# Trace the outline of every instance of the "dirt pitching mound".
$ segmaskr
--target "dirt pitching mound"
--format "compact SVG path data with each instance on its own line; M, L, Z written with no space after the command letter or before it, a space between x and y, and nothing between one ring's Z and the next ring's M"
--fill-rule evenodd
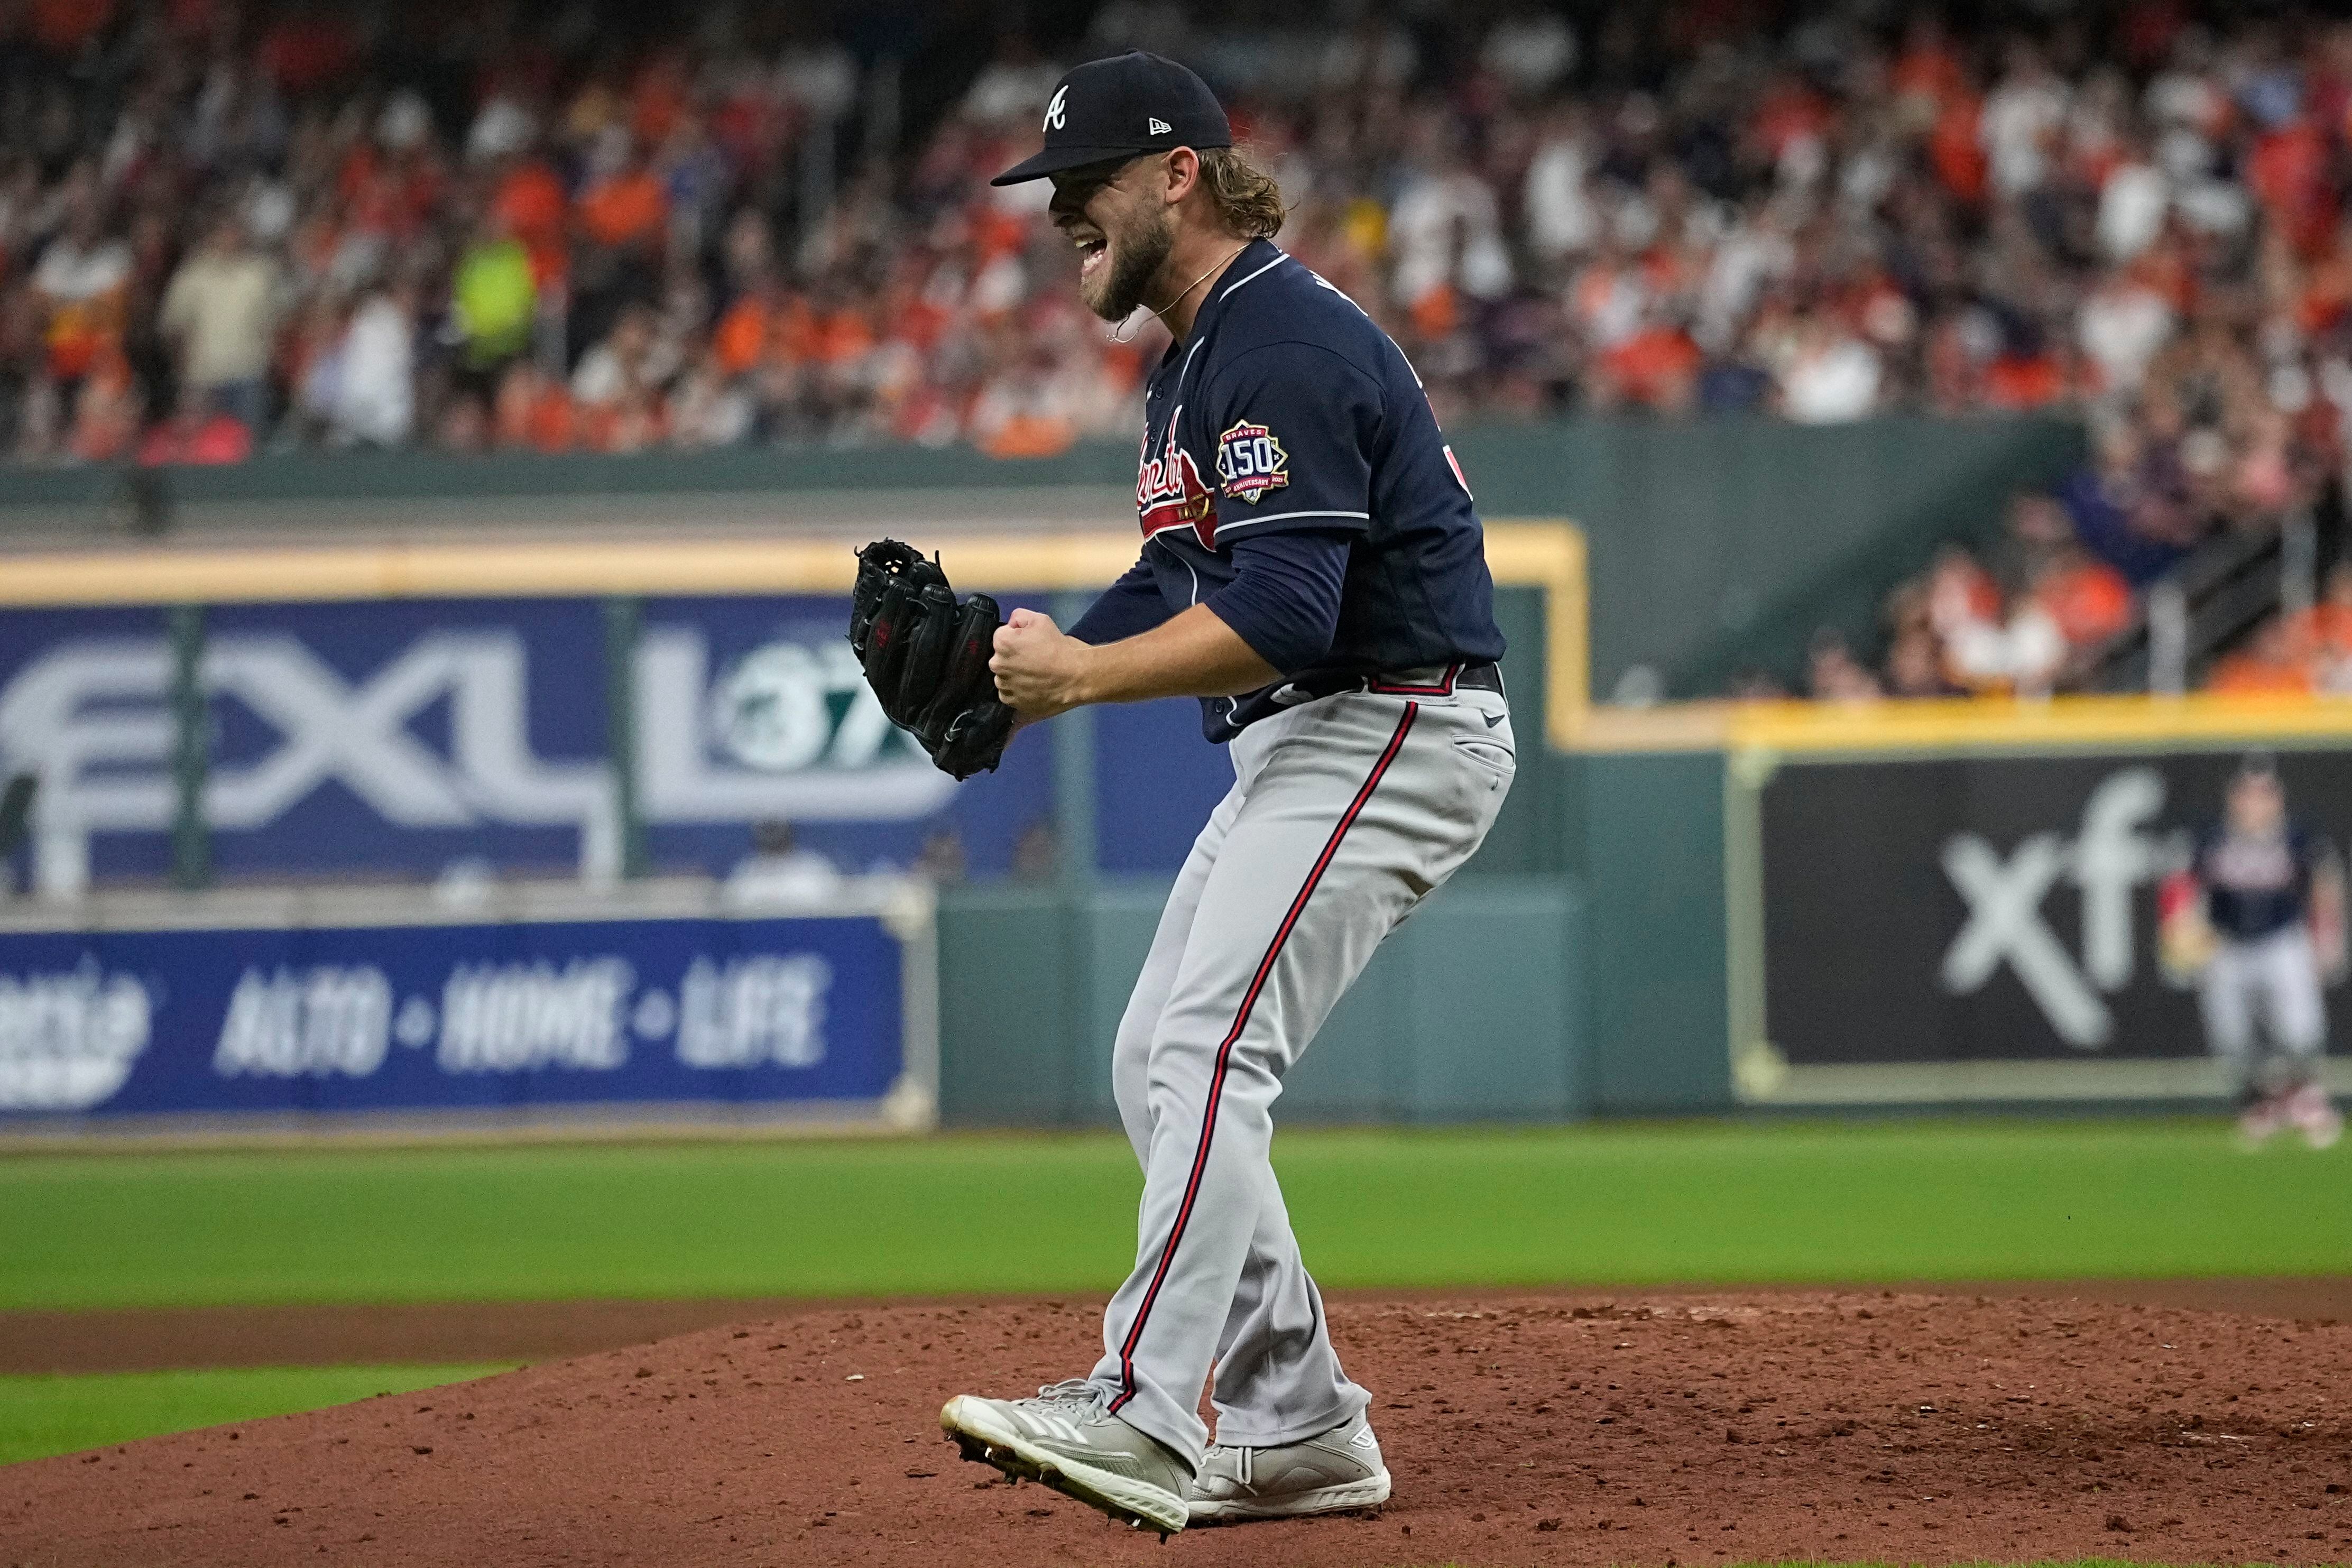
M1794 1556L1924 1563L2095 1555L2173 1562L2352 1561L2352 1328L2153 1308L1856 1295L1352 1303L1332 1309L1334 1332L1354 1373L1370 1386L1397 1495L1379 1516L1190 1531L1163 1547L1041 1488L1004 1486L956 1457L935 1426L939 1405L959 1390L1013 1394L1085 1367L1099 1340L1096 1303L911 1307L809 1315L712 1331L454 1387L0 1469L0 1564L704 1564L1176 1563L1352 1568L1410 1564L1696 1563Z

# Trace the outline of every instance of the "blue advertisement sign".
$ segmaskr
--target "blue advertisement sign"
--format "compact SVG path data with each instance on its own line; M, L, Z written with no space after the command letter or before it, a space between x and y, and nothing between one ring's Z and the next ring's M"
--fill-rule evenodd
M189 911L207 923L9 931L0 938L0 1119L230 1113L446 1111L698 1103L919 1123L929 1119L935 1076L928 897L903 883L856 912L590 912L492 921L414 910L414 918L241 924L226 908Z
M1051 730L1019 735L998 770L957 784L883 715L845 642L846 598L820 595L742 595L645 600L634 645L610 642L604 602L582 596L234 605L209 607L196 677L206 715L202 805L213 868L226 880L608 875L623 858L621 767L627 766L653 870L724 878L752 854L761 825L788 824L797 848L846 875L947 866L982 878L1014 870L1022 844L1054 826L1055 768ZM167 874L175 812L173 650L159 609L0 611L0 764L42 777L24 879L54 895ZM1105 709L1096 716L1097 864L1108 871L1171 874L1232 776L1228 754L1202 739L1196 704L1174 700ZM635 725L630 755L615 757L608 710L621 658Z
M629 765L655 869L725 876L752 852L754 825L788 822L799 847L849 874L908 868L929 847L981 876L1008 870L1021 836L1053 818L1051 748L1030 736L996 772L957 785L883 716L845 643L845 597L745 596L649 601L626 672L636 720L634 754L615 760L607 730L608 647L603 602L586 597L216 605L206 612L199 682L209 715L203 805L215 868L230 879L351 875L435 879L455 868L511 876L611 872L622 857L617 764ZM15 610L0 615L0 763L41 775L29 859L32 881L51 893L166 872L174 816L173 653L160 610Z

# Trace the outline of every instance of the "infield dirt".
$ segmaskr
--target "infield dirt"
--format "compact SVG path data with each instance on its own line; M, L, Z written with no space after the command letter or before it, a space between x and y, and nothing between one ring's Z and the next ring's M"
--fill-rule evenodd
M0 1564L702 1564L1176 1563L1328 1568L1407 1564L1697 1563L1790 1556L1926 1563L2098 1555L2168 1563L2352 1561L2352 1327L2144 1306L1850 1294L1351 1301L1332 1307L1333 1330L1353 1373L1369 1385L1397 1495L1377 1516L1187 1531L1163 1548L1056 1495L958 1461L935 1422L953 1392L1014 1393L1085 1369L1099 1333L1095 1302L913 1306L814 1312L698 1332L451 1387L0 1469Z

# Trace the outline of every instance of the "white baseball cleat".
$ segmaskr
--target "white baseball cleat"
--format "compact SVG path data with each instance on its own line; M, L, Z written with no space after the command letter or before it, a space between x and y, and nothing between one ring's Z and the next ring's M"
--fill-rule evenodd
M2333 1146L2339 1139L2343 1131L2343 1119L2323 1087L2316 1083L2306 1083L2287 1097L2284 1106L2284 1118L2300 1131L2311 1148L2324 1150Z
M991 1465L1016 1481L1031 1479L1137 1527L1157 1530L1163 1540L1187 1524L1191 1470L1172 1450L1108 1412L1102 1392L1087 1380L1076 1379L1042 1388L1036 1397L1008 1401L958 1394L943 1406L940 1423L968 1459Z
M1391 1478L1366 1415L1362 1415L1303 1441L1276 1447L1210 1446L1191 1489L1190 1518L1193 1524L1283 1519L1370 1509L1384 1503L1391 1496Z
M2286 1123L2285 1109L2282 1100L2274 1097L2264 1097L2248 1103L2240 1112L2237 1122L2238 1138L2241 1147L2250 1151L2259 1149Z

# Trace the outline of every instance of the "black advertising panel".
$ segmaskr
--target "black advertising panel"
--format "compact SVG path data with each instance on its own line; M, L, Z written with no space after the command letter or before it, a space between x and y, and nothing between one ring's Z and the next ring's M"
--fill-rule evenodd
M1759 1040L1734 1041L1735 1066L1746 1098L1799 1101L2171 1095L2211 1092L2194 992L2167 978L2157 960L2156 901L2159 880L2185 862L2193 836L2218 816L2224 785L2242 752L1782 761L1759 785L1751 816L1760 919ZM2340 847L2352 837L2352 752L2304 750L2278 756L2291 815Z

